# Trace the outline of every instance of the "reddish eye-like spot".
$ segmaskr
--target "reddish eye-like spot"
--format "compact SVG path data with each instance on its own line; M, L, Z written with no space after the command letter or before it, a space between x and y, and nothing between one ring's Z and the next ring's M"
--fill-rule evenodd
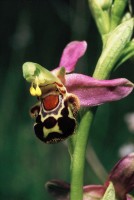
M46 97L43 99L43 105L45 109L45 110L49 111L52 110L57 107L57 106L59 102L59 96L57 95L50 95Z

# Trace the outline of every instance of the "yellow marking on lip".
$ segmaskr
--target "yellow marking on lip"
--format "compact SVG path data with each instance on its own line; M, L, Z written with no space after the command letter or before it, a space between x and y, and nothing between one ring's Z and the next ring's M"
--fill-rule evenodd
M52 128L48 129L45 127L43 127L43 133L45 138L50 134L53 132L58 132L56 133L62 134L62 132L59 128L58 124L56 122L56 125Z

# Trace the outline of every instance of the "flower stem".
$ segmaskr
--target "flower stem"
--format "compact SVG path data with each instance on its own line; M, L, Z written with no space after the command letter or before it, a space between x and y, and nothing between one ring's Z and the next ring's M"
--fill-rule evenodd
M120 57L122 52L130 40L132 35L133 29L133 18L131 18L131 19L124 22L119 25L113 30L112 26L112 31L104 38L103 36L103 48L102 53L97 63L97 65L93 74L93 77L97 79L106 79L110 77L111 72L114 68ZM71 162L71 187L70 200L82 200L83 198L83 189L84 171L85 161L86 149L88 141L89 131L91 127L93 119L94 114L93 110L89 110L91 111L86 112L84 116L82 117L78 130L77 136L75 142L73 140L70 146ZM96 21L99 30L101 34L102 35L106 34L107 30L103 27L105 29L101 29L101 24L104 20L101 21L100 19L104 19L104 13L102 9L98 6L97 1L91 1L89 0L90 5L92 9L90 9L94 12L92 13ZM115 7L113 11L115 14L116 12ZM126 4L122 4L124 5L123 10ZM118 3L118 0L114 2ZM119 14L122 16L122 13ZM109 20L108 23L109 25Z
M72 161L71 178L71 189L70 200L82 200L83 198L83 183L84 175L85 157L86 149L88 141L89 131L90 130L93 118L93 113L90 109L90 111L86 112L81 121L79 127L77 134L78 139L76 141L73 157Z

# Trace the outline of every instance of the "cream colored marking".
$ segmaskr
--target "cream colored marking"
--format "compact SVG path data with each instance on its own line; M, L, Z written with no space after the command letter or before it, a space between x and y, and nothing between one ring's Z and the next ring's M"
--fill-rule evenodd
M43 133L45 138L52 132L57 132L61 134L62 134L62 132L59 128L58 124L56 122L56 125L52 128L48 129L44 127L43 128Z
M75 119L73 115L73 113L69 107L68 106L68 110L69 112L68 117L73 118L71 119Z

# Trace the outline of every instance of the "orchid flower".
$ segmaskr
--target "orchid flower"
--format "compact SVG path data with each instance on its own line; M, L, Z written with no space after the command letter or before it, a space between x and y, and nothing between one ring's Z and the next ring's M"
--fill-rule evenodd
M110 173L108 177L108 178L104 184L105 185L88 185L83 187L84 197L83 195L83 200L98 200L102 199L110 183L111 182L112 182L115 190L115 199L122 200L132 200L134 199L131 195L127 194L134 189L134 153L132 153L122 158L114 167ZM56 200L69 200L70 185L67 183L63 181L59 180L51 180L53 181L49 181L46 185L47 190L54 196ZM111 198L107 198L110 200L111 200Z
M56 143L65 139L75 133L76 127L76 117L80 107L88 107L97 106L104 103L114 101L121 99L129 94L133 89L133 85L131 82L124 78L115 79L111 80L97 80L93 78L86 75L76 73L72 73L74 70L77 62L79 58L83 56L85 52L88 44L84 41L73 41L66 46L62 54L60 62L58 67L52 71L50 71L36 63L28 62L24 63L23 68L23 75L26 80L31 83L30 91L31 95L38 97L38 103L32 107L30 112L32 117L36 118L36 122L34 126L35 133L37 137L46 143Z

